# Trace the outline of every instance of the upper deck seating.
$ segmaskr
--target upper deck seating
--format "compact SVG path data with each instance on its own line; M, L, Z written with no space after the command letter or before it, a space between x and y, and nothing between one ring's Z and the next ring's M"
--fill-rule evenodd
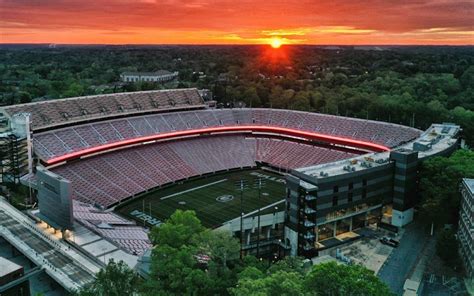
M117 117L155 112L171 109L203 108L204 104L203 100L196 89L178 89L174 90L164 90L140 92L120 93L79 97L45 101L2 107L2 112L11 117L17 113L31 113L31 126L32 130L37 130L54 127L57 127L100 118Z
M412 128L393 124L312 113L286 110L254 109L226 109L224 110L204 110L186 111L118 119L102 122L88 124L40 133L34 135L34 144L35 152L44 160L103 144L155 134L178 131L214 127L242 125L255 125L283 127L314 132L375 143L389 147L395 147L419 136L421 132Z

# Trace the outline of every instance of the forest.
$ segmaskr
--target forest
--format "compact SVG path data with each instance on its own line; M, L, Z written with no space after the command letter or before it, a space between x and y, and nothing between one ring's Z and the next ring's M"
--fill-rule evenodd
M286 46L276 49L265 46L87 46L1 45L0 50L0 104L4 105L104 93L170 88L194 87L211 90L216 101L223 107L260 107L293 109L385 121L426 129L431 123L454 122L462 126L467 143L472 146L474 141L474 47L348 47ZM120 82L120 73L127 71L155 71L160 69L179 72L178 80L168 84L142 83L127 84Z

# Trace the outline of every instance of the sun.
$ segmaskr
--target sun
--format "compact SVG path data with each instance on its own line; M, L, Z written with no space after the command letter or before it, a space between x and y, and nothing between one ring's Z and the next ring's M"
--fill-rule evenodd
M282 44L282 43L281 39L277 38L272 38L270 43L271 47L277 49L275 48L280 48Z

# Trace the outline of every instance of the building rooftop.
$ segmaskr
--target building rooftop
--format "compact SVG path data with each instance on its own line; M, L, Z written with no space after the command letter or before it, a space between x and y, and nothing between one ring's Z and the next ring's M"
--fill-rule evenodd
M464 178L463 181L465 183L466 187L470 192L471 196L472 195L474 194L474 179Z
M176 73L176 72L173 73L169 71L165 70L156 70L158 71L150 72L138 72L140 71L134 72L125 72L121 73L121 75L128 76L155 76L168 75Z
M335 162L302 168L296 169L296 171L315 178L319 179L332 177L352 172L359 171L380 166L389 162L389 158L390 152L383 152L379 153L371 153L356 157Z
M405 145L401 146L403 148L415 150L418 142L426 146L428 149L424 151L416 150L420 153L418 155L420 159L430 156L435 155L445 150L451 146L457 141L456 136L461 130L460 126L450 123L445 123L441 124L433 124L417 139Z
M0 257L0 278L1 278L11 273L23 268L23 267L11 261L6 259L7 258Z
M404 153L418 152L419 159L438 154L455 144L457 140L456 137L461 130L459 126L449 123L433 124L416 139L391 150ZM307 167L299 168L294 171L301 173L314 178L316 185L318 179L323 179L345 174L369 169L384 165L390 162L390 152L381 152L377 153L370 153L344 160ZM301 186L309 185L308 183L301 181Z

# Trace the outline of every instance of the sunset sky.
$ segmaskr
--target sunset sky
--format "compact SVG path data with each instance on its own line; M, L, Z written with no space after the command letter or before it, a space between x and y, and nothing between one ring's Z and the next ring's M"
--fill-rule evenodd
M139 44L269 44L271 39L277 37L285 44L458 44L474 44L474 1L442 0L367 0L361 1L347 0L298 0L158 0L0 0L0 43L10 43Z

